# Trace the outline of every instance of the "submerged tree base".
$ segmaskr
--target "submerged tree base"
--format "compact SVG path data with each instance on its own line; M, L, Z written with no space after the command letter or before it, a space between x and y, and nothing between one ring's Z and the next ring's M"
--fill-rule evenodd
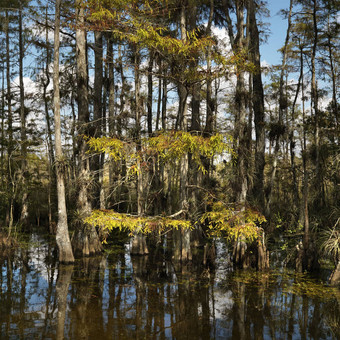
M99 239L98 233L95 228L85 224L77 226L71 242L75 257L85 257L94 255L99 254L103 251L103 247Z

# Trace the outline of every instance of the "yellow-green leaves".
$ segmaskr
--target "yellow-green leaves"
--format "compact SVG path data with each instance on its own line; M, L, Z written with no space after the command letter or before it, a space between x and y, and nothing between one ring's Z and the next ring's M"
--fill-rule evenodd
M89 217L85 218L84 222L92 226L101 228L110 232L114 229L125 230L132 232L137 231L146 234L153 232L160 234L168 231L172 229L177 229L181 228L186 229L192 229L193 227L192 222L185 220L179 220L163 217L146 217L134 216L126 214L118 213L112 210L94 210Z
M125 143L121 140L116 138L100 137L102 138L93 138L93 137L88 139L88 144L90 148L91 149L98 152L108 154L112 159L116 161L125 159L128 153L126 149L127 147L126 143L124 144Z
M202 162L202 157L209 158L225 153L234 154L231 145L231 137L223 134L216 134L209 137L194 135L188 132L178 131L164 132L152 138L145 138L141 140L141 148L137 153L136 143L132 141L127 142L114 138L105 137L88 139L88 144L91 150L97 152L103 152L109 155L114 161L123 160L129 160L131 168L137 166L137 160L141 160L151 156L158 156L159 160L165 163L174 162L182 157L186 154L190 153L192 159L198 166L201 172L206 172ZM139 171L139 169L134 170Z
M197 222L207 226L210 236L223 237L231 241L233 241L240 237L250 243L256 240L261 240L262 234L262 228L258 226L266 221L264 216L258 212L249 208L239 211L233 207L226 208L220 201L213 205L212 211L204 213ZM146 234L153 233L162 234L174 229L193 229L195 224L187 220L179 220L166 217L147 217L135 216L127 214L118 213L112 210L94 210L90 216L84 219L84 222L94 227L98 227L109 232L115 229L129 231L132 233L136 231Z
M257 211L249 208L242 210L238 210L231 206L227 207L221 202L217 202L213 204L212 211L206 212L200 219L200 223L207 224L211 235L216 236L223 237L231 241L235 240L240 237L241 237L250 243L262 236L262 229L257 225L259 225L266 221L264 216Z

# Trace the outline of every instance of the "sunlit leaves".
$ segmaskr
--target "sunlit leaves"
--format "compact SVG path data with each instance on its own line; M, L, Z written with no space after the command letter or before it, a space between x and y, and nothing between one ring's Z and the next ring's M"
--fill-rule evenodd
M96 226L101 228L105 231L111 231L115 229L123 230L132 232L137 231L146 234L153 232L161 234L173 229L192 229L193 227L192 222L185 220L179 220L163 217L147 217L135 216L116 212L112 210L94 210L91 215L84 220L84 222L92 226Z
M211 236L220 237L224 237L230 241L234 241L241 237L245 240L250 243L256 240L261 240L262 234L262 228L258 226L265 221L265 217L258 212L248 208L239 212L233 208L227 208L220 202L213 204L213 210L202 215L203 216L196 222L207 226ZM115 229L123 230L132 232L137 231L146 234L153 233L162 234L174 229L193 229L196 223L186 220L179 220L166 217L153 217L135 216L127 214L118 213L112 210L96 210L88 217L83 221L89 225L98 227L109 232Z
M166 1L162 0L142 1L128 0L130 1L112 0L89 0L85 2L87 9L87 21L91 28L95 29L101 27L101 30L105 30L109 31L117 38L123 40L127 40L131 43L139 44L141 46L150 47L164 53L173 54L179 54L183 57L187 57L198 51L204 52L206 48L214 43L212 39L208 37L202 37L198 38L197 29L187 33L189 38L185 41L172 36L168 31L168 29L164 24L160 24L162 18L171 11Z
M235 241L240 237L250 243L262 237L262 229L258 226L266 221L264 216L257 211L249 208L239 210L232 206L227 207L221 202L217 202L213 204L212 210L203 214L199 222L207 225L211 235L225 238L231 241Z
M199 166L200 170L204 172L204 168L202 162L201 157L211 158L215 155L220 154L224 152L233 153L231 146L231 137L220 134L216 134L208 138L191 134L187 132L179 131L176 132L164 133L148 139L147 144L150 150L155 153L166 162L172 161L180 158L186 154L190 153L193 161Z
M126 159L127 155L131 154L130 153L127 149L128 149L128 145L121 140L116 138L100 137L102 138L93 138L93 137L88 139L88 144L90 148L90 149L94 150L98 152L107 154L115 161L122 160Z
M196 163L202 172L206 171L201 158L211 158L218 154L228 153L233 154L230 137L220 134L216 134L209 137L205 137L181 131L171 131L162 133L154 137L142 139L138 152L135 141L123 141L116 138L89 138L88 143L91 150L97 152L104 152L117 161L125 159L129 161L129 173L136 173L141 171L141 161L149 157L157 156L158 161L168 164L180 160L185 154L190 154L192 161ZM240 236L249 242L253 242L262 236L262 229L258 226L265 221L265 217L258 212L249 208L239 210L231 206L227 207L220 201L213 204L211 211L204 213L198 222L208 226L209 232L212 236L224 237L231 241L236 240ZM137 230L143 233L148 233L155 231L160 233L173 228L192 228L194 224L187 221L153 217L139 217L123 214L119 214L113 211L100 211L95 211L85 222L110 231L115 228L133 231Z
M137 153L136 143L133 141L123 141L119 139L106 137L98 138L89 138L88 143L92 151L99 152L103 152L107 154L116 161L125 159L130 161L132 166L136 166L137 160L141 160L145 156L158 156L159 160L165 163L174 162L182 157L186 154L190 153L192 159L198 166L201 172L206 172L202 162L202 157L211 158L216 155L220 155L224 153L233 154L231 143L231 137L223 134L216 134L206 138L202 136L193 135L188 132L178 131L173 131L160 134L154 137L141 139L141 149Z

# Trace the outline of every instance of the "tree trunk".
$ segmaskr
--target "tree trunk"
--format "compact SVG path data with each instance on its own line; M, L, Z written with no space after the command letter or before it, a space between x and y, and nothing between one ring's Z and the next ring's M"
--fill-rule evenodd
M113 46L113 41L110 35L107 39L107 56L106 60L108 72L108 98L109 96L108 103L108 133L109 137L114 137L115 131L115 86L114 69ZM113 190L114 182L114 176L115 164L113 160L109 160L109 191ZM110 198L109 204L112 202Z
M1 103L1 147L0 162L1 162L0 166L1 172L1 183L2 187L5 187L5 174L6 176L5 167L5 161L4 157L5 149L5 119L5 101L6 97L5 86L5 66L3 61L2 68L2 81L1 96L2 94ZM3 228L0 228L0 232L1 230Z
M166 118L167 100L167 81L166 77L163 78L162 95L162 109L161 113L162 129L164 132L166 129ZM165 74L165 71L164 72Z
M162 61L160 57L158 55L158 58L156 59L158 63L158 71L159 75L158 80L158 95L157 106L156 121L155 130L158 131L159 131L160 123L161 107L162 97L162 80L161 76L162 68Z
M204 133L205 131L206 136L211 136L212 132L213 132L214 122L214 104L212 96L212 85L211 62L211 49L212 48L208 47L207 56L206 55L207 61L207 67L206 100L206 121L205 128ZM214 0L210 0L210 9L208 22L207 27L207 35L211 35L211 27L213 18L214 6Z
M320 206L325 206L325 199L324 186L322 172L321 168L320 149L320 116L318 98L318 93L316 75L316 52L318 41L317 11L317 0L313 0L313 42L311 58L311 73L312 71L311 80L311 93L312 105L314 110L315 124L314 137L315 135L315 144L316 158L315 162L316 178L316 187L319 191L319 195L317 195L317 199Z
M11 97L12 99L11 86L11 78L10 55L9 28L9 17L7 9L6 12L5 23L6 45L6 69L7 91L6 95L7 97L7 101L8 125L7 129L8 133L8 147L7 154L8 152L7 163L8 196L8 206L6 212L6 223L8 226L8 234L10 235L12 230L13 224L14 195L14 185L12 160L13 146L13 125L12 106Z
M102 136L103 122L103 110L102 112L103 104L103 38L101 32L95 32L95 43L94 47L95 61L94 88L93 108L94 116L94 125L93 123L94 131L93 135L96 139ZM103 154L97 154L92 159L92 167L94 171L94 194L93 205L94 207L104 209L105 207L105 203L103 200Z
M150 50L149 56L148 75L148 86L147 105L147 123L148 135L151 136L152 134L152 116L153 96L153 79L152 75L154 58L154 52Z
M93 227L86 225L81 221L91 214L91 205L89 195L91 185L89 160L86 153L87 149L87 145L84 136L90 133L88 128L89 122L87 71L86 44L86 32L84 28L84 9L80 0L76 0L76 52L77 74L77 85L78 121L79 125L78 136L79 140L78 167L78 196L77 203L79 219L73 238L74 253L78 256L86 256L98 253L103 249L96 231Z
M298 209L300 206L300 202L299 189L296 171L295 156L295 140L294 136L295 126L294 121L295 123L295 108L300 93L301 85L303 74L303 70L301 67L297 86L292 106L292 110L291 115L292 124L290 128L290 132L289 136L290 142L291 166L291 168L293 179L293 186L294 194L293 192L295 205Z
M20 222L25 226L28 222L28 189L27 158L27 143L26 126L25 103L25 98L23 76L23 70L24 48L23 36L22 19L22 5L20 2L19 19L19 75L20 97L20 119L21 127L20 125L21 139L21 175L20 173L21 181L21 205Z
M278 124L279 128L276 136L275 142L275 146L273 158L273 162L271 175L270 180L270 184L267 191L266 213L269 217L271 212L271 207L273 192L274 183L276 176L278 158L279 150L280 145L281 133L283 133L283 115L287 110L288 100L287 95L284 91L284 75L286 71L286 64L288 48L291 26L291 18L292 14L293 0L290 0L290 5L288 19L288 25L283 52L280 77L279 90L279 115Z
M53 81L54 92L53 97L55 131L55 144L57 188L58 204L58 222L56 234L56 240L59 251L59 263L72 263L74 261L68 229L66 203L64 178L66 166L63 156L61 140L60 100L59 83L59 48L60 44L59 40L60 20L60 10L61 0L56 0L55 15L54 47L54 58Z
M340 285L340 260L339 260L337 265L333 272L332 273L329 280L331 285L335 286L336 285Z
M334 61L334 53L332 47L331 39L331 35L329 32L328 37L328 49L330 68L331 73L332 89L332 106L335 119L336 123L337 140L338 146L339 144L340 138L339 119L339 115L337 97L337 81L336 64ZM328 27L329 25L329 19L328 21ZM330 29L329 26L328 29Z
M180 160L180 206L179 208L185 212L183 216L188 217L188 184L189 158L187 152ZM179 103L178 114L177 119L179 128L183 131L187 132L187 106L188 90L184 84L185 80L181 78L178 87L178 91ZM181 262L191 261L192 257L190 245L190 230L185 229L179 230L174 230L174 234L178 236L181 240L180 245L178 244L180 250ZM181 7L180 21L181 39L182 41L186 41L187 38L186 21L185 4L182 2Z
M91 212L91 208L88 196L88 188L90 179L89 172L89 160L86 156L86 151L87 147L85 139L82 137L89 133L88 128L89 119L88 100L87 69L86 46L86 33L83 27L84 23L84 9L82 8L81 1L77 0L76 3L77 29L76 27L76 50L77 72L77 92L78 114L78 120L79 128L78 135L80 147L79 148L79 163L78 178L79 184L78 207L81 217L87 217Z
M246 203L248 187L246 163L247 153L247 133L246 110L246 92L244 74L244 70L240 69L237 72L237 79L235 99L235 131L234 135L237 152L237 157L235 187L234 189L236 202L240 205L240 209L244 211ZM234 41L233 50L235 54L240 53L245 46L246 42L244 34L244 5L237 1L236 6L237 28L237 35ZM233 259L234 265L242 268L246 266L245 259L245 254L247 247L246 243L243 237L238 237L235 243L233 251Z
M264 110L264 97L261 73L260 51L259 44L259 33L256 21L255 5L254 0L249 0L249 5L248 9L250 18L250 28L249 28L252 47L251 51L252 61L256 67L256 71L253 75L253 106L256 138L255 147L255 175L253 192L260 206L264 207L264 178L265 156L265 133Z
M45 67L44 71L46 79L45 80L42 76L43 95L45 115L47 131L47 138L48 158L49 162L48 169L49 174L48 193L48 214L50 233L52 234L56 233L53 227L54 222L52 220L52 190L54 191L56 187L55 179L54 166L55 160L53 146L51 124L51 118L49 114L49 108L47 94L47 89L50 83L50 77L49 68L51 60L48 34L49 33L48 26L48 9L46 6L45 19L45 34L46 54L46 58Z
M107 63L109 79L108 78L109 86L109 95L108 116L108 120L109 136L113 136L114 135L115 127L115 86L114 69L113 48L113 43L112 38L109 37L107 40Z
M302 90L302 102L303 124L303 146L302 150L303 172L303 183L302 206L302 212L304 229L303 242L303 247L305 255L302 260L303 264L305 264L308 262L307 253L309 246L310 241L309 230L309 218L308 201L309 183L309 179L307 167L307 140L306 133L307 135L306 126L306 119L305 108L304 83L303 66L304 68L303 61L303 51L301 46L300 57L300 62L302 82L301 84Z
M136 45L135 52L134 68L135 74L135 99L136 137L136 143L137 153L141 153L141 113L140 88L141 87L140 80L140 54L139 49ZM138 159L137 164L138 171L137 180L137 210L138 216L142 216L145 212L145 196L143 178L145 174L141 166L140 159ZM140 232L142 225L138 228L133 232L133 238L131 242L131 254L136 255L145 255L149 253L146 243L146 237Z

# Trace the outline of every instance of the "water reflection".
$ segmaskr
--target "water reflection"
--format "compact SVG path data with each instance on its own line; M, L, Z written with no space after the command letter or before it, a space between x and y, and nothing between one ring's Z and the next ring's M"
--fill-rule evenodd
M54 247L44 239L34 235L30 241L34 245L13 253L0 252L0 339L26 339L30 338L55 339L213 339L340 339L340 290L328 288L305 276L274 272L265 274L250 272L232 272L222 257L217 258L216 268L204 266L204 252L195 254L195 260L190 266L167 260L162 252L141 257L128 255L123 247L112 247L111 252L99 257L82 259L73 266L58 266L54 259Z

